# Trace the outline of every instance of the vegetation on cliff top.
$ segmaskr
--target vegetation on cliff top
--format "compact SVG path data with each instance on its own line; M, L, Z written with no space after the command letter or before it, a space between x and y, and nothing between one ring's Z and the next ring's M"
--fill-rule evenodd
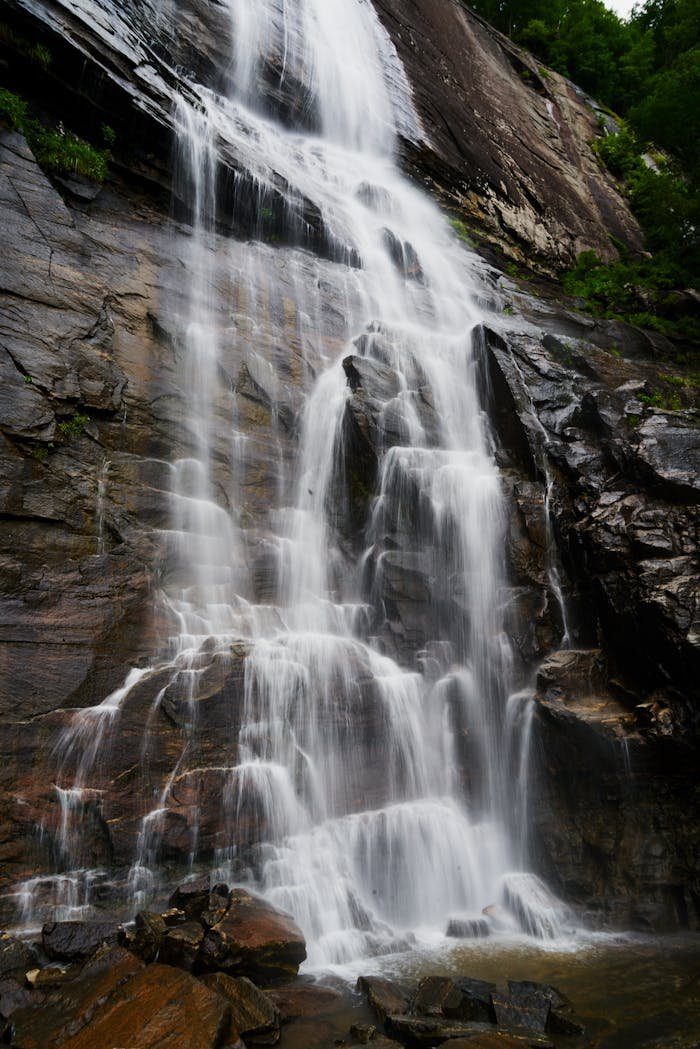
M611 134L609 125L593 147L617 179L644 231L649 258L631 258L619 244L620 261L607 265L590 252L584 253L563 280L565 291L583 298L591 312L616 317L688 340L700 343L700 320L689 312L691 301L676 290L700 287L700 91L700 6L696 0L648 0L635 8L628 22L620 19L599 0L472 0L469 6L545 62L574 81L601 102L625 117ZM666 151L664 155L645 156L652 143Z

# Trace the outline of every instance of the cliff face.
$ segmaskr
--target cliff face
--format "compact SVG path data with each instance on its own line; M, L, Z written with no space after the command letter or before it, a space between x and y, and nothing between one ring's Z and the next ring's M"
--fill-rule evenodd
M49 45L54 62L41 73L9 61L10 86L27 93L56 120L75 112L79 131L106 122L118 133L111 177L102 189L46 176L17 132L0 132L0 195L4 241L0 264L0 718L0 853L6 918L14 911L13 885L52 869L62 813L51 780L56 743L72 708L92 707L121 685L131 667L145 670L124 709L118 735L105 737L101 795L82 799L85 866L128 867L141 829L141 797L155 794L180 750L186 701L173 685L154 716L154 700L169 683L147 668L168 632L168 611L154 599L164 572L163 535L171 523L171 462L196 440L185 424L188 392L178 380L183 287L187 281L191 229L185 199L170 202L174 93L188 94L188 74L220 89L230 31L220 8L194 0L179 11L176 37L157 6L129 2L82 5L9 0L2 11L15 32ZM698 670L696 591L697 416L693 409L666 411L638 397L659 385L658 338L612 322L595 322L524 292L484 263L482 276L494 319L481 333L481 380L510 509L507 556L514 597L512 628L520 662L538 673L534 735L540 758L530 793L534 860L556 890L600 920L666 927L698 925L697 830L694 768ZM404 167L489 246L547 273L589 247L608 257L611 233L634 248L641 243L635 220L588 148L596 120L569 83L542 69L452 0L376 0L405 65L426 134L402 140ZM274 573L265 520L285 468L297 452L302 403L323 360L300 341L288 250L317 289L319 343L331 357L343 350L344 305L332 277L337 261L311 206L297 245L281 243L272 199L270 225L239 205L234 227L224 191L212 274L223 330L256 331L247 343L231 339L215 410L245 433L240 469L240 512L256 601L264 601ZM234 738L243 708L243 647L224 665L213 654L197 702L194 773L182 777L165 821L163 855L177 861L197 845L213 854L223 835L218 808L224 735ZM348 361L349 519L341 528L351 546L364 522L385 419L375 412L388 376ZM393 616L391 644L407 666L424 641L425 568L387 558L383 599ZM262 87L277 112L299 121L294 84L280 92L272 53ZM358 666L358 709L371 737L377 716ZM245 158L224 155L221 165L246 185ZM276 273L274 295L255 282L261 260ZM217 470L226 462L228 435L222 423L213 456ZM372 795L372 751L366 768L356 769L358 786ZM193 798L213 799L194 828ZM253 812L244 815L248 844L259 833ZM565 627L577 652L557 652ZM144 765L143 740L148 726L151 750Z

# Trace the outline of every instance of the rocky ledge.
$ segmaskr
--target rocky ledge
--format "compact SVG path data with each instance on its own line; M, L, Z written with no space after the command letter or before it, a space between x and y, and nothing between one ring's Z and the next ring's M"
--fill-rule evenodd
M202 879L182 885L171 897L169 909L162 913L140 912L132 924L78 921L58 922L43 926L41 943L34 949L8 936L0 937L0 1012L4 1042L20 1049L52 1049L63 1046L79 1049L101 1045L209 1049L249 1045L272 1045L279 1041L281 1023L315 1008L320 1012L334 1004L334 994L327 990L278 988L274 998L255 984L293 979L306 954L303 936L290 918L250 894Z

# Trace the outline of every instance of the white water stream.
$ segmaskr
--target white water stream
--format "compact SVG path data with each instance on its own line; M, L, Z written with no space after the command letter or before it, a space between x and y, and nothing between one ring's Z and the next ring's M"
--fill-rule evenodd
M219 768L222 844L211 862L224 877L242 877L297 919L307 937L310 967L340 964L444 931L449 917L475 913L499 901L523 931L545 937L557 935L563 915L537 878L522 873L528 737L527 699L518 694L502 613L508 598L501 572L504 519L501 490L476 387L472 332L480 320L476 271L436 207L401 175L394 160L398 133L418 141L423 135L397 53L368 0L229 0L232 47L229 94L221 96L192 84L200 103L177 103L178 199L188 201L193 226L179 316L187 416L181 422L191 450L172 465L172 526L163 537L173 569L162 595L177 625L166 662L189 703L181 751L144 817L130 878L135 900L142 903L158 880L158 845L174 786L199 774L188 759L202 674L216 656L227 661L233 644L246 645L242 728L230 742L231 763ZM325 353L315 322L321 295L307 254L288 250L301 337L326 364L305 400L294 478L279 461L279 505L271 509L268 541L279 564L274 600L253 600L246 545L236 509L239 450L247 438L215 409L227 339L247 337L224 329L213 277L217 198L217 155L233 156L264 207L281 193L289 228L301 229L311 201L336 260L334 295L345 303L345 338L341 355ZM378 413L397 437L380 448L377 482L357 555L351 555L334 528L347 456L344 423L351 393L341 361L348 354L364 357L393 384ZM92 769L125 694L123 689L94 710L78 711L60 744L56 786L65 814L61 843L66 869L78 854L70 807L84 803ZM398 563L420 565L426 644L409 661L400 645L393 651L385 618L385 580ZM265 111L259 84L270 75L270 62L281 82L299 85L298 111L314 132L285 125ZM231 284L260 287L275 281L264 252L238 244L231 254ZM260 831L256 849L243 851L240 827L252 816ZM230 429L230 460L223 470L214 453L224 428ZM270 387L277 381L269 361L258 360ZM195 833L190 861L202 867Z

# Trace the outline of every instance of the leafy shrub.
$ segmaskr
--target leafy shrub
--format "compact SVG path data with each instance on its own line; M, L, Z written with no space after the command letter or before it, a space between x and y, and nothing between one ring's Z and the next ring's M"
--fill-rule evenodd
M86 426L90 421L89 415L76 412L70 419L61 421L58 425L59 432L65 437L78 436L82 435Z

